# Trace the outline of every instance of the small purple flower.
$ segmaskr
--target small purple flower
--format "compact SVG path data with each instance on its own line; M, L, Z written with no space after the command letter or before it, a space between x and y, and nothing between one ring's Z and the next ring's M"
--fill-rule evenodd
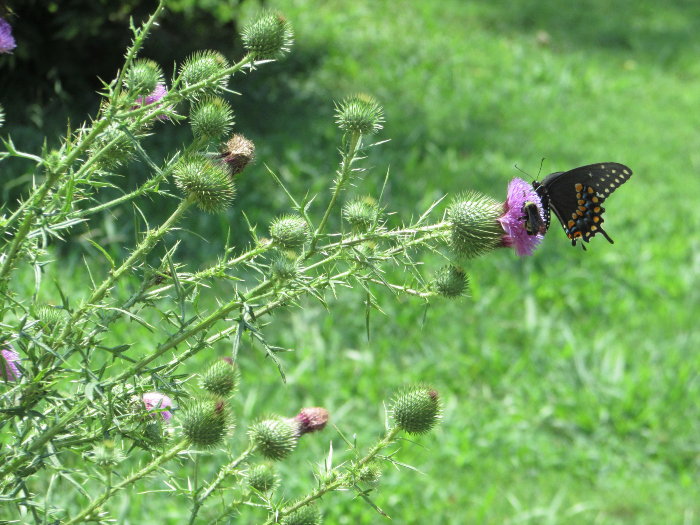
M543 238L543 234L539 233L532 235L527 233L523 208L526 202L532 202L536 204L543 223L544 219L541 200L531 185L522 179L514 178L508 185L507 199L504 205L504 214L498 219L505 233L503 240L503 246L513 246L518 256L531 255Z
M0 17L0 53L9 53L16 47L16 43L14 38L12 34L12 29L9 23L5 20Z
M168 92L166 87L162 84L157 84L153 92L144 98L145 97L138 97L136 100L136 104L135 108L137 108L155 103L161 100ZM162 120L169 118L165 115L159 115L158 118Z
M319 407L308 407L300 410L299 414L292 419L298 424L299 430L299 434L301 435L322 430L327 424L329 417L329 413L325 408Z
M156 392L143 393L142 399L146 409L150 411L155 409L159 409L161 415L165 421L169 421L172 417L172 412L162 409L168 408L173 406L172 400L166 395Z
M0 376L6 381L18 381L22 375L22 374L16 364L20 359L18 354L11 345L7 344L0 352Z

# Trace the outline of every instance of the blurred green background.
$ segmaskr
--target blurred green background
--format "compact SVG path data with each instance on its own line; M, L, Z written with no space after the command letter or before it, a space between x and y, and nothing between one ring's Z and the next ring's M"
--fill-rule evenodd
M283 356L289 382L282 386L275 367L251 344L242 352L243 387L235 407L241 421L231 446L242 446L246 421L264 412L294 413L303 405L323 405L332 412L332 423L366 449L383 430L383 402L402 384L427 381L440 391L445 403L444 421L434 434L404 442L398 459L421 470L388 470L371 498L398 523L506 523L691 524L700 522L700 333L696 323L700 307L700 177L700 3L591 0L575 3L530 0L428 1L423 2L275 0L264 5L282 11L295 28L296 42L289 58L233 81L237 128L256 142L259 161L241 177L235 209L219 217L188 216L179 255L195 269L215 259L229 229L243 248L248 240L243 211L264 230L268 219L287 209L284 197L266 173L267 164L299 195L326 191L336 167L339 133L333 124L333 101L358 90L372 94L384 104L387 123L378 138L392 140L373 151L366 164L373 166L352 194L375 193L388 168L391 174L386 199L395 226L416 216L441 196L475 188L502 200L510 178L521 175L515 164L535 179L544 156L543 174L594 162L613 161L628 164L636 174L607 202L606 227L615 245L597 236L586 252L572 248L556 221L539 251L527 259L503 249L469 264L473 297L457 302L435 302L427 309L420 301L378 292L384 315L374 312L370 341L366 340L363 293L348 290L332 301L329 313L314 301L277 315L265 331L272 343L296 350ZM203 43L236 57L235 23L249 19L260 4L205 4L191 11L194 2L178 2L175 17L194 17L191 25L164 20L162 26L179 59ZM186 501L157 492L166 488L157 478L136 487L149 497L121 494L108 507L119 523L182 523ZM300 496L315 486L312 471L322 461L331 440L338 460L348 457L337 433L330 427L321 434L304 437L301 448L282 466L284 497ZM96 85L84 94L44 95L55 112L30 119L17 114L18 146L40 143L42 131L63 129L68 113L78 120L97 106ZM370 524L383 519L349 492L329 494L321 502L328 524ZM78 235L57 249L65 263L52 270L76 291L85 279L82 257L98 262L99 255ZM133 234L131 222L106 214L90 233L117 254ZM187 126L162 127L147 141L161 156L188 137ZM139 341L147 349L149 335L126 323L113 337ZM231 349L223 344L191 364L190 373ZM19 173L5 177L5 199L26 179ZM144 55L163 58L163 44L155 34ZM125 187L137 184L143 175L136 166L125 175ZM253 508L232 522L250 523L263 515ZM214 502L200 513L203 524L220 510ZM221 457L203 459L203 473L213 472ZM154 203L150 218L176 206ZM427 276L441 261L427 256L424 270ZM44 299L58 301L49 287ZM2 131L14 133L11 118Z

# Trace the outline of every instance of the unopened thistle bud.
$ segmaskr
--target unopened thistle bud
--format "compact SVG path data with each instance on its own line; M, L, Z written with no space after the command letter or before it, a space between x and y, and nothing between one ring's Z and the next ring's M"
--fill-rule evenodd
M90 156L99 153L97 161L98 166L105 170L114 170L126 164L135 156L136 148L133 135L128 134L115 124L104 131L90 149Z
M195 103L190 112L190 123L194 137L206 140L216 140L228 133L233 125L233 111L229 103L219 97L207 97L199 102Z
M211 81L201 86L196 90L187 93L188 97L194 99L204 95L212 95L221 91L227 87L229 77L228 75L218 78L229 65L227 60L221 53L209 50L196 52L186 59L180 69L180 79L184 88L188 88L206 80L212 79Z
M289 281L299 277L299 266L296 260L286 256L285 254L277 254L272 259L270 263L270 270L272 278L278 281Z
M233 182L224 167L201 155L193 155L180 159L175 166L173 175L177 186L187 197L192 199L200 209L206 212L214 213L222 211L229 206L235 194L235 188Z
M161 68L157 63L149 59L139 59L134 62L125 77L124 82L126 88L131 94L143 96L151 94L155 90L157 85L163 82L163 74Z
M284 517L280 522L284 525L320 525L322 522L322 516L319 509L313 504L308 504L296 510Z
M234 393L237 388L239 380L239 376L238 369L230 358L225 358L214 362L202 378L202 388L210 393L220 397L226 397Z
M256 60L279 59L289 52L293 41L293 32L290 24L281 14L273 12L263 12L258 18L244 27L241 34L244 46L250 54Z
M427 386L413 386L404 389L397 394L392 401L392 414L397 427L410 434L422 434L431 430L441 417L441 408L438 392Z
M348 202L343 206L342 213L344 219L350 224L353 229L360 231L367 231L372 225L376 223L379 217L380 211L379 207L376 202L372 197L366 197L358 198Z
M234 176L243 171L250 162L254 160L255 156L255 144L240 134L234 134L226 143L224 148L219 158L223 161L228 168L231 175Z
M268 459L275 460L281 460L288 456L295 448L299 440L298 425L292 420L285 419L278 416L273 417L260 421L252 425L249 430L249 435L251 442L262 456Z
M345 98L340 104L336 104L336 122L341 130L345 132L356 133L363 135L375 134L382 128L382 124L384 120L382 107L374 98L369 95L363 94L357 94Z
M476 192L471 192L458 197L450 206L447 211L447 218L451 225L451 238L450 242L452 250L459 256L466 258L472 258L483 254L500 246L502 242L503 232L498 219L502 214L502 204L491 198Z
M66 319L66 311L60 308L54 307L47 305L36 306L35 315L38 320L41 327L50 332L56 327L62 324Z
M103 469L110 470L119 465L125 459L125 455L121 449L116 447L114 441L105 441L102 443L94 446L88 457L95 463Z
M233 426L232 417L229 412L224 401L220 399L195 400L182 411L180 418L182 422L182 431L186 438L196 447L202 449L214 447L220 443Z
M248 482L249 486L258 491L264 493L274 490L279 484L280 480L276 473L275 468L269 464L265 463L251 467L248 473Z
M158 445L162 444L165 440L166 435L165 435L162 423L158 420L154 420L146 423L143 429L143 439L148 443L152 445Z
M302 216L295 215L286 215L274 220L270 226L270 234L275 244L284 250L288 250L295 251L302 248L309 238L309 226Z
M457 298L465 294L468 290L468 278L463 269L451 265L444 267L438 271L431 285L437 294L447 298Z
M325 408L319 407L309 407L307 408L303 408L293 420L298 426L299 436L308 433L316 432L324 429L329 419L329 413Z
M358 481L371 485L376 485L379 481L382 475L382 471L378 464L374 462L371 462L361 467L357 476Z

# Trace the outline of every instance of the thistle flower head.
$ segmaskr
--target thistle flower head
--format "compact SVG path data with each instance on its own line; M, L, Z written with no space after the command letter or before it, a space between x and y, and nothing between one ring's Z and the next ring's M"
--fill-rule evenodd
M307 407L309 408L304 408L292 419L297 423L299 435L319 431L326 427L329 417L329 413L325 408L319 407Z
M215 396L226 397L234 393L237 388L239 381L239 372L232 360L220 359L211 365L202 378L202 388Z
M377 222L380 214L380 209L375 200L369 196L354 199L348 202L343 206L342 213L343 218L350 224L353 229L360 231L367 231L371 226Z
M226 143L224 148L219 158L224 162L229 169L230 174L234 176L243 171L248 164L255 159L255 144L240 134L234 134Z
M293 42L293 32L290 24L281 14L269 11L260 14L258 18L244 27L241 34L244 46L255 60L279 59L289 52Z
M12 34L12 28L8 22L4 19L0 18L0 53L9 53L16 47L16 43L14 38Z
M444 267L438 271L432 283L433 289L440 295L447 298L457 298L468 292L468 277L462 268L450 265Z
M234 122L232 109L228 102L219 97L207 97L193 105L189 115L191 128L195 137L207 140L216 140L229 132Z
M232 417L227 409L226 404L222 399L207 399L203 400L196 400L189 404L181 413L183 435L196 447L202 449L210 448L219 444L233 427Z
M248 433L251 441L255 446L258 452L265 458L273 460L280 460L285 458L293 451L297 444L299 439L298 424L292 420L282 418L278 416L273 416L256 423L251 426Z
M222 211L229 206L235 194L235 188L233 182L224 167L201 155L192 155L180 159L175 166L173 175L176 184L185 195L193 200L199 208L206 212L214 213Z
M449 207L447 211L447 220L451 223L450 236L450 244L453 251L459 256L466 258L472 258L483 254L502 245L503 232L498 220L502 213L502 205L494 199L476 192L468 192L456 198Z
M156 103L167 95L168 91L165 85L159 82L155 87L146 97L141 96L136 99L134 109ZM164 112L157 115L158 120L166 120L170 117ZM163 104L158 104L156 108L163 108ZM172 110L172 105L168 109Z
M288 250L295 251L303 247L310 235L308 223L300 215L285 215L274 220L270 226L270 234L275 244L284 250Z
M14 349L11 344L5 343L3 347L0 351L0 378L7 382L13 381L17 381L21 378L22 374L17 365L20 360L19 354Z
M320 510L313 504L308 504L296 510L284 517L280 522L284 525L320 525L322 522L322 516Z
M372 485L376 485L379 481L382 475L382 471L379 465L375 462L371 462L361 467L357 477L358 481Z
M162 70L158 64L152 60L148 59L137 59L133 64L125 76L124 83L125 87L133 94L142 96L152 94L158 86L164 87L162 83L163 79L163 75ZM149 97L146 97L145 104L149 104L157 100L148 101ZM140 98L140 105L144 104L144 100Z
M382 106L372 96L365 94L355 94L344 99L340 104L336 104L336 122L341 130L345 132L358 133L363 135L376 134L382 127L382 123L384 122Z
M531 255L544 237L541 232L528 232L526 225L527 218L525 205L530 202L535 204L542 224L545 220L541 199L530 183L515 177L508 185L507 198L503 206L503 213L498 219L505 234L503 241L504 246L513 246L518 256Z
M227 75L219 78L225 69L229 67L228 61L221 53L209 50L196 52L186 59L180 69L180 79L184 88L190 88L195 85L205 81L210 80L197 88L188 92L187 95L190 99L196 99L202 96L209 95L213 95L221 91L227 87L229 76Z
M150 392L142 394L142 401L148 411L158 411L165 421L170 421L172 417L172 413L166 409L173 406L173 402L167 395L157 392Z
M274 490L279 484L280 480L273 465L267 463L263 463L250 468L247 475L249 486L258 491L264 493Z
M422 434L430 431L441 418L441 407L438 392L428 386L418 385L406 388L395 395L392 401L392 414L397 427L410 434Z

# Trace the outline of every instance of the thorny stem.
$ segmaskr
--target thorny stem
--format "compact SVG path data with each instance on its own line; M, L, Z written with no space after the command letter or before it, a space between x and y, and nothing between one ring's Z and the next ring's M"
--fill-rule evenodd
M112 495L142 478L157 468L162 464L170 460L186 448L189 443L187 440L182 440L165 453L157 457L140 470L127 477L120 483L114 486L95 499L74 518L64 522L64 525L70 525L83 521L91 515L94 511L108 500Z
M341 476L333 481L328 481L323 483L315 490L297 502L279 511L274 515L268 518L264 525L272 525L279 522L281 518L288 515L320 498L327 493L347 484L347 480ZM399 431L397 426L387 431L386 435L361 459L356 463L357 467L362 467L371 461L385 448L393 443L395 438Z

